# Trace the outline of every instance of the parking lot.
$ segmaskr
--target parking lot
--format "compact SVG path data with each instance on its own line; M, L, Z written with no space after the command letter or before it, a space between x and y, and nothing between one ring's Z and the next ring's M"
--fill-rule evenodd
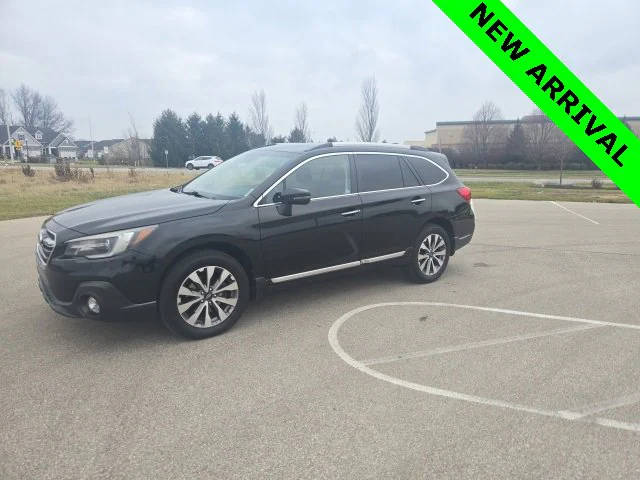
M472 244L455 254L442 280L430 285L409 284L400 268L382 265L273 287L261 301L252 304L233 329L221 336L193 343L173 336L158 323L148 320L112 324L65 318L51 312L37 288L33 251L40 218L0 221L0 479L54 478L638 478L640 474L640 323L638 293L640 285L640 211L633 205L476 200L477 230Z

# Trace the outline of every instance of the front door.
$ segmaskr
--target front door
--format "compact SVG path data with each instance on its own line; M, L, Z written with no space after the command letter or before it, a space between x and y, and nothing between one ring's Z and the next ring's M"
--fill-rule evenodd
M361 202L353 186L350 160L347 154L329 154L305 161L265 196L258 208L260 223L262 249L267 276L273 279L330 267L343 268L359 265L362 228ZM286 206L277 202L278 193L290 188L301 188L309 191L312 197L310 204Z

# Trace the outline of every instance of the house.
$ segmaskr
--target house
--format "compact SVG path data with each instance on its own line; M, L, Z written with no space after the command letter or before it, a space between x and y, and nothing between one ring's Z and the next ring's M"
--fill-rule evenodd
M78 147L70 136L64 133L58 132L49 128L39 127L34 127L26 129L42 144L42 149L41 156L46 157L55 156L53 157L64 159L76 159L77 157Z
M150 140L130 137L119 141L110 145L107 152L104 154L105 162L114 164L115 163L125 164L138 166L150 164Z
M94 158L98 159L102 158L110 153L110 148L114 145L119 143L123 141L123 139L112 139L110 140L105 140L93 142L93 150L92 152L90 146L87 152L86 158Z
M10 144L16 144L17 141L22 145L20 149L14 149L15 158L25 159L30 158L40 158L42 151L42 143L24 127L20 126L9 126L9 137L7 137L7 125L0 125L0 143L2 146L2 155L6 158L10 158Z
M11 140L14 142L20 142L21 148L14 151L16 158L43 159L48 157L52 157L66 159L73 159L77 158L77 147L72 138L68 134L57 132L48 128L26 127L13 125L9 127ZM2 153L5 158L10 156L6 125L0 125L0 144L2 144Z

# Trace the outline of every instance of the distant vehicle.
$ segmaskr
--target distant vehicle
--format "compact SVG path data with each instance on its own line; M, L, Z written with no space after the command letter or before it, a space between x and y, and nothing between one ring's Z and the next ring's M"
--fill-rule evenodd
M188 170L204 168L210 169L224 162L220 157L214 156L200 156L185 163L185 166Z
M234 324L252 298L258 297L265 286L373 263L391 261L403 264L414 281L425 283L436 281L445 271L451 256L471 241L475 226L470 189L464 186L449 167L446 156L420 149L371 144L298 144L288 143L247 151L179 187L106 199L68 209L46 220L39 235L36 254L40 288L51 307L64 315L107 320L146 313L159 316L170 329L191 338L202 338L223 332Z

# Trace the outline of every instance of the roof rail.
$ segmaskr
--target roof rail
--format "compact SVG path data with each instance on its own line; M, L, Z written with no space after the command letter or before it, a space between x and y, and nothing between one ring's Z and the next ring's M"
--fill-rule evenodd
M327 142L325 143L317 144L312 147L309 151L326 148L332 147L334 146L332 142Z
M409 149L408 145L399 144L395 143L373 142L330 142L327 146L338 147L356 147L360 146L383 147L387 147L402 148Z
M432 151L426 147L415 145L411 145L410 148L410 150L427 151Z

